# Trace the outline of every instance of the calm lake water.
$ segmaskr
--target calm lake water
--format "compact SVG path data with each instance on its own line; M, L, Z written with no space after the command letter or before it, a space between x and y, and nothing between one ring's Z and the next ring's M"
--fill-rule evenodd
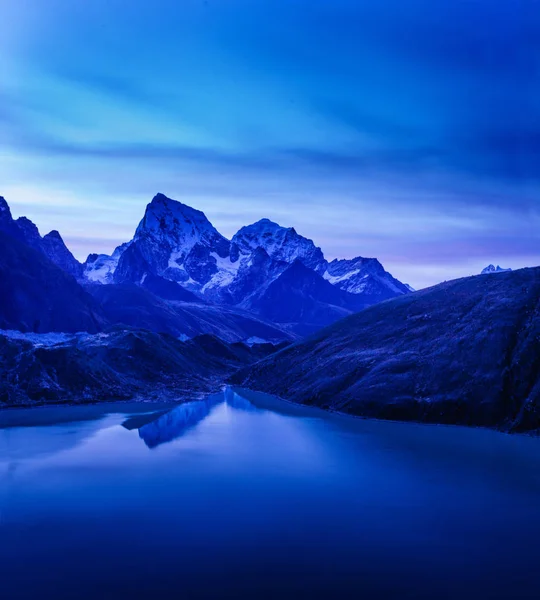
M338 598L515 599L540 597L540 440L480 430L358 420L293 406L261 395L229 391L206 400L177 406L118 404L84 407L54 407L0 412L0 597L4 600L47 598L61 599L258 598Z

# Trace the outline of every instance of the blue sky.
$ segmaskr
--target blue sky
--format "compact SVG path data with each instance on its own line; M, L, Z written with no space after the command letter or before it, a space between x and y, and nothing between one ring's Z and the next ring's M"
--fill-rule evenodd
M490 261L514 268L540 264L540 4L534 0L499 1L489 0L310 0L91 0L0 0L0 189L16 215L26 214L43 230L58 229L81 260L90 252L108 252L131 237L149 199L159 191L203 210L220 231L230 237L240 226L267 216L315 240L328 257L377 256L394 275L416 287L477 272Z

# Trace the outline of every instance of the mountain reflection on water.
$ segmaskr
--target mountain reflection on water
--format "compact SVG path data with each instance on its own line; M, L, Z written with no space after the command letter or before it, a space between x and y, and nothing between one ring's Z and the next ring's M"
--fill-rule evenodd
M217 599L412 598L419 600L537 599L540 582L538 542L540 533L540 446L538 438L506 435L491 431L356 419L282 401L267 395L234 388L206 399L178 405L147 403L113 403L90 407L58 407L0 412L0 600L33 600L44 597L59 600L145 600L149 598Z
M147 415L146 419L154 419L138 427L139 437L144 441L148 448L155 448L160 445L177 439L200 423L209 416L215 407L223 403L236 410L255 412L261 410L246 399L234 392L231 388L227 388L224 392L210 396L203 400L187 402L157 417L153 415ZM130 429L131 419L123 423L126 428Z

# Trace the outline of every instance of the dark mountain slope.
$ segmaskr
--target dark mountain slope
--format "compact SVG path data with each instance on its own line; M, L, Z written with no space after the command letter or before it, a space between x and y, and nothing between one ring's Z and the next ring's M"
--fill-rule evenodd
M83 276L83 265L78 262L66 246L58 231L53 230L42 238L36 225L26 217L20 217L16 220L13 219L9 206L5 199L0 196L0 231L6 233L24 243L43 254L59 267L74 277L79 278Z
M532 430L540 427L540 267L452 281L419 292L384 302L345 319L235 375L232 382L298 402L369 417L496 427L511 430Z
M100 330L106 322L100 308L92 297L77 283L75 279L56 265L42 253L32 248L21 240L0 231L0 329L18 329L22 331L47 332L54 331L72 332L79 331L95 332Z
M197 303L206 303L202 299L183 287L177 283L153 274L146 274L140 286L157 296L166 300Z
M0 406L68 402L92 402L104 400L138 398L146 400L155 398L177 400L191 399L219 390L225 378L240 367L258 358L260 349L254 353L245 345L241 350L209 336L182 343L173 337L140 330L114 330L96 335L79 335L55 344L10 338L0 334Z
M229 342L241 341L253 337L259 337L266 340L277 342L291 339L290 335L277 327L246 313L233 309L197 303L165 301L146 290L134 284L125 283L121 284L87 286L90 292L99 303L108 319L113 323L167 333L176 337L184 335L190 337L205 333L215 335Z
M83 273L83 265L77 261L65 244L61 236L58 231L54 230L44 236L41 241L41 249L55 264L74 277L78 279L82 277Z
M306 266L298 259L281 274L258 292L249 297L242 306L275 323L285 324L293 331L300 334L310 333L366 307L362 297L351 294L334 286L313 270Z

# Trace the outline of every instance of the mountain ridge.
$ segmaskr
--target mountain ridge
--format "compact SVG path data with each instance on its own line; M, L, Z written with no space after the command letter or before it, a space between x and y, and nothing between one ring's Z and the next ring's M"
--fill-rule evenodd
M78 279L83 276L84 268L82 264L78 261L67 247L63 239L57 230L53 230L42 237L37 226L31 220L24 216L20 217L16 220L12 217L11 211L7 202L3 196L0 196L0 230L19 240L23 241L32 248L43 254L63 270Z
M41 253L84 286L135 284L168 301L178 300L235 308L253 313L259 319L271 321L279 328L294 333L304 335L372 304L397 296L410 293L410 289L388 273L377 259L360 257L328 261L320 247L291 227L284 227L266 218L240 228L229 241L218 231L202 211L158 193L149 202L131 240L119 245L111 255L90 254L83 265L70 252L58 231L54 230L42 237L37 227L25 217L14 220L5 198L0 200L0 229L20 240ZM305 266L291 268L298 262ZM297 273L298 282L290 274Z

